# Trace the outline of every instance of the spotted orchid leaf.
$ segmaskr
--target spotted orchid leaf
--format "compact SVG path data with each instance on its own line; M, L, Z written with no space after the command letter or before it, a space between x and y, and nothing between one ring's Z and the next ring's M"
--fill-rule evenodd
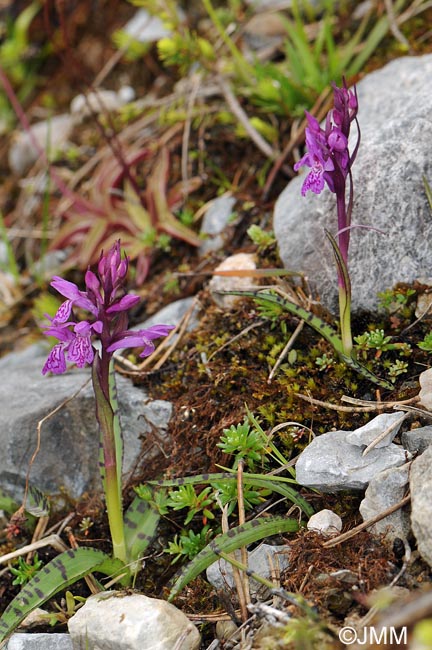
M79 548L66 551L40 569L11 602L0 617L0 643L6 640L9 635L13 632L29 613L47 601L57 593L94 571L108 575L115 574L123 568L123 564L118 560L114 560L101 551L90 548Z
M231 529L226 533L221 534L215 537L176 577L169 596L169 600L173 600L186 585L214 562L217 560L220 552L226 553L230 553L242 547L273 535L289 532L296 532L299 528L298 521L284 517L272 517L266 518L256 519Z

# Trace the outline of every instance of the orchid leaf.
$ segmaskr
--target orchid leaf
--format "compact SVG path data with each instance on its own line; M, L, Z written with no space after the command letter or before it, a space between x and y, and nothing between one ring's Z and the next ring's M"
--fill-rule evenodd
M153 507L137 496L132 502L126 512L124 517L125 539L129 561L135 562L145 551L156 535L157 528L160 518L158 511Z
M273 517L266 518L256 519L231 529L226 533L221 534L217 536L178 574L173 585L169 596L169 600L173 600L177 595L187 584L218 559L219 552L230 553L240 548L270 536L287 532L296 532L299 528L298 521L284 517Z
M354 356L346 355L343 348L342 341L334 329L311 312L296 304L287 300L276 294L268 291L259 290L255 291L242 291L217 291L222 295L235 295L252 298L258 303L264 304L269 303L278 305L283 309L303 320L331 344L343 362L368 380L388 390L393 390L394 386L389 382L378 377L358 362Z
M90 573L95 571L108 575L117 573L124 565L118 560L114 560L101 551L90 548L70 549L61 554L41 568L12 601L5 610L0 619L0 643L4 641L18 626L31 611L40 606L56 594Z

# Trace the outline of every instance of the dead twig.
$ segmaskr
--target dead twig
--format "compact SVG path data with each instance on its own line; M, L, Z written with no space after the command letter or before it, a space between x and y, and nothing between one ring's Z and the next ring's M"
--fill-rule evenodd
M389 426L374 439L363 451L362 456L366 455L373 449L394 429L401 424L406 419L408 414L404 413L401 417Z
M396 511L408 504L411 498L409 494L401 500L378 515L366 521L352 529L351 530L323 543L323 548L330 548L348 540L356 535L363 530L364 530Z
M239 103L232 91L229 85L222 77L218 77L218 83L228 105L232 112L244 128L251 139L260 151L269 159L274 160L278 154L252 125L247 115Z

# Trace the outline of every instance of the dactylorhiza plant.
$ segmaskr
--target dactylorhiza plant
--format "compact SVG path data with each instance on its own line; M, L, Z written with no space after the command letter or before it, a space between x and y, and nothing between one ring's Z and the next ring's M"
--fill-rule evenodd
M306 154L293 166L296 171L305 164L310 170L303 183L301 192L303 197L309 190L319 195L326 185L336 196L338 227L336 239L326 231L333 248L337 263L341 336L344 353L348 356L352 353L351 314L351 287L348 269L348 255L350 239L353 198L353 181L351 168L355 160L360 142L360 130L357 118L358 104L356 89L349 91L344 80L342 89L332 84L334 95L334 107L328 112L323 129L316 118L306 111L308 125L305 130L306 140ZM349 150L349 138L351 125L354 121L357 128L357 141L351 154Z
M118 240L106 255L102 254L95 273L89 269L85 275L86 290L82 291L73 283L56 276L50 285L66 298L53 318L48 317L50 323L43 333L60 340L52 349L43 368L42 373L60 374L66 371L68 361L81 368L88 364L92 364L92 380L96 403L96 414L101 432L101 472L104 489L114 557L127 562L121 498L121 471L122 455L121 435L116 412L114 375L111 368L114 351L123 348L142 347L141 358L150 355L154 350L153 339L167 335L172 326L166 325L156 325L143 330L133 331L128 329L128 311L140 301L139 296L125 293L125 281L128 269L128 259L121 256L120 245ZM89 313L87 320L77 320L74 314L74 307ZM94 345L94 340L99 341L98 351Z

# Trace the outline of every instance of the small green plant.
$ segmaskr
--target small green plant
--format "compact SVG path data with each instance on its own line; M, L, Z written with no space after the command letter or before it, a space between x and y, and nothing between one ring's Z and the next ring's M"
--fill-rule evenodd
M251 427L251 425L247 417L246 417L243 423L238 425L233 425L228 429L224 429L221 440L217 445L227 454L236 456L233 467L235 470L240 460L244 460L246 466L253 470L258 462L262 464L264 456L267 454L266 444L268 443L267 437L262 435L263 432Z
M392 382L396 381L396 378L402 374L406 373L408 370L408 363L399 359L398 358L395 362L390 364L388 368L388 374Z
M388 290L378 293L379 302L379 306L387 311L389 314L394 314L400 311L402 315L405 315L405 310L408 306L412 297L416 295L416 290L409 288L404 289L399 288L391 290Z
M335 361L333 357L326 354L324 354L321 356L316 358L315 362L317 366L318 366L320 370L324 371L334 366Z
M209 532L209 525L205 525L197 534L192 530L186 531L182 534L175 536L174 541L169 542L168 548L164 551L167 553L175 556L172 561L172 565L182 558L193 559L208 544L210 535Z
M424 338L419 344L418 342L418 347L422 350L428 352L432 352L432 332L427 333Z
M66 625L69 620L85 602L86 598L79 596L74 596L71 591L66 591L65 596L61 601L61 603L54 602L53 604L56 610L55 612L51 612L45 615L45 617L50 626L54 627L56 625Z
M391 350L397 350L405 356L411 354L411 348L409 344L401 342L393 342L393 337L385 335L384 329L375 329L358 336L354 338L358 350L362 351L363 357L366 358L368 350L376 350L375 358L379 358L382 354L384 352Z
M203 517L207 519L213 519L214 515L209 508L214 502L211 496L212 489L211 486L204 489L197 495L194 488L191 484L181 485L177 490L170 491L166 505L174 510L188 509L188 513L185 519L184 524L186 525L191 522L194 517L197 513L202 512Z
M13 585L25 585L35 574L42 566L43 564L41 560L40 561L36 552L32 561L26 562L24 558L20 556L17 562L17 566L11 566L10 569L11 573L15 576L14 580L12 582Z
M257 247L259 252L263 251L276 243L276 239L274 233L271 231L265 231L260 227L255 224L250 226L247 230L248 235L252 241Z

